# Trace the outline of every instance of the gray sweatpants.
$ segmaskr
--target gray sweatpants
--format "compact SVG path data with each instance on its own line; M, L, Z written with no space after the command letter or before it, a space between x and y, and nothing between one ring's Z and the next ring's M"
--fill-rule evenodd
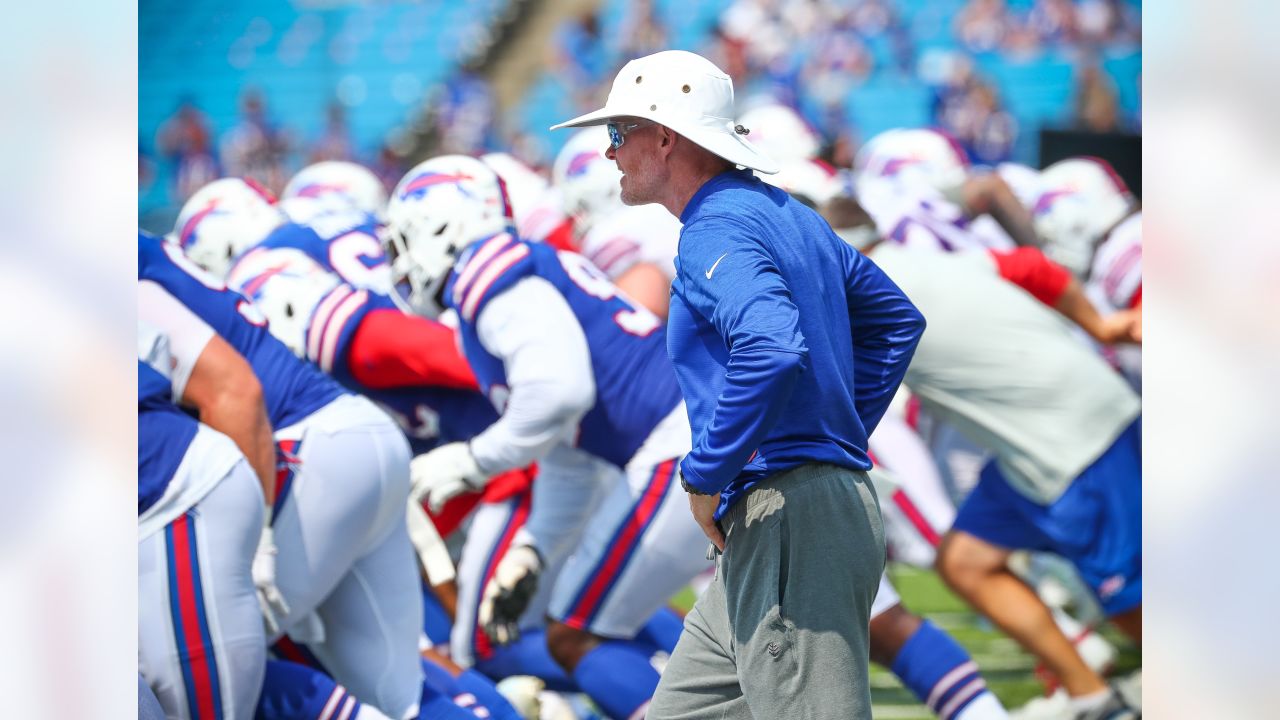
M810 464L796 468L764 481L738 502L720 520L726 535L725 553L718 559L716 577L685 619L684 631L663 673L647 714L648 720L871 718L868 669L870 611L885 561L885 542L877 498L866 473L824 464Z

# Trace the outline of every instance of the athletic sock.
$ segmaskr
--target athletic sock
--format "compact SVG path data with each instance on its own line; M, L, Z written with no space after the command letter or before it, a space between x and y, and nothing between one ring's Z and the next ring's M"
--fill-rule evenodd
M891 670L906 686L942 720L985 720L1008 717L1005 710L989 691L976 665L966 651L948 635L928 620L924 620L919 629L908 639L895 658ZM991 699L975 702L984 695Z
M636 636L635 642L645 644L669 654L673 652L676 644L683 630L683 619L674 611L664 606L654 614Z
M1108 687L1087 695L1070 697L1069 702L1071 710L1076 713L1086 712L1101 707L1110 699L1112 692L1111 688Z
M488 711L488 715L495 720L523 720L518 713L488 678L473 670L464 670L457 678L446 668L424 657L422 663L426 680L431 686L453 700L455 704L468 709L483 708Z
M422 665L426 682L439 692L449 696L456 694L456 680L448 669L426 658L422 658Z
M522 720L522 716L496 687L493 681L475 670L467 669L457 679L458 685L463 691L476 697L480 703L490 711L491 716L497 720Z
M651 699L659 680L659 675L650 662L650 654L647 649L632 642L614 641L605 641L584 656L572 674L582 691L589 695L609 717L615 720L626 720L631 717Z
M505 646L495 646L491 657L476 661L474 668L495 681L518 675L528 675L540 678L546 683L546 689L558 692L580 692L577 683L567 675L551 656L547 646L545 630L524 631L515 642Z
M958 720L968 720L1003 719L1009 717L1008 712L995 695L988 690L984 690L972 698L954 717Z
M476 720L478 715L469 710L459 706L454 700L436 689L432 684L424 681L417 718L421 720Z
M296 663L272 660L267 662L263 686L255 714L256 720L328 720L341 717L365 720L386 717L372 708L362 704L342 686L320 671Z

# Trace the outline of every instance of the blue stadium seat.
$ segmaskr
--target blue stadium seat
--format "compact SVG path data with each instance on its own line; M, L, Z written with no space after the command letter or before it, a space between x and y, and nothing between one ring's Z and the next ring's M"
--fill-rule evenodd
M326 106L336 97L343 82L364 87L346 113L357 148L372 154L390 130L407 122L430 86L443 80L457 66L467 26L491 26L504 0L479 0L457 3L387 0L376 3L352 1L301 7L287 0L208 0L184 3L173 0L150 0L139 7L139 132L148 143L184 97L190 97L209 118L216 135L237 123L239 97L249 85L263 90L271 120L292 131L299 142L308 142L323 130ZM152 192L146 202L156 202Z
M358 151L371 155L392 130L411 121L432 87L450 77L478 27L489 27L508 0L395 0L298 3L294 0L148 0L139 6L139 133L148 148L160 124L172 114L183 97L191 97L210 120L216 135L237 123L239 96L250 85L263 90L271 117L304 144L322 132L327 104L340 97L348 101L347 118ZM1037 128L1069 119L1075 80L1074 60L1050 54L1024 61L992 53L974 57L978 72L993 83L1021 130L1016 150L1018 160L1034 161ZM895 126L930 124L932 93L920 80L902 77L893 67L892 47L885 36L868 42L878 67L870 79L852 91L844 106L864 137ZM570 133L551 133L547 127L576 113L569 88L551 74L543 74L529 89L512 118L520 128L554 153ZM931 49L961 50L952 30L954 18L968 0L890 0L911 36L916 58ZM719 19L734 0L654 0L655 12L666 28L670 48L704 50ZM1102 58L1102 68L1115 80L1122 112L1132 114L1140 105L1141 48ZM617 37L628 12L628 0L603 0L598 8L604 37ZM1035 0L1005 0L1012 13L1026 13ZM155 189L139 199L140 209L165 201ZM1126 0L1139 9L1141 0Z
M927 86L917 80L887 76L876 76L852 91L847 99L846 108L849 116L859 129L864 139L891 128L905 126L924 126L929 124L929 112L932 95Z
M1123 56L1106 58L1102 63L1103 70L1111 76L1117 86L1119 104L1122 110L1127 113L1133 113L1140 105L1140 88L1139 77L1142 71L1142 54L1140 50Z

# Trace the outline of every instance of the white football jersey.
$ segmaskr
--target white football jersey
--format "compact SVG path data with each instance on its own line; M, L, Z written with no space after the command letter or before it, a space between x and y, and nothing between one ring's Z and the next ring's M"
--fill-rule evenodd
M969 249L1011 249L1015 244L997 223L987 218L991 222L974 222L968 218L960 207L948 201L935 190L921 184L865 177L857 182L858 201L874 220L878 231L889 242L913 248L948 252Z

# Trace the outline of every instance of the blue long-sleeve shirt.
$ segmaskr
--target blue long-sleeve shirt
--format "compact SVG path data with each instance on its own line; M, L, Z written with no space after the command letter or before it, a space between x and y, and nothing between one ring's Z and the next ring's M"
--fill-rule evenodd
M693 449L680 465L687 483L706 493L722 492L717 518L758 481L804 463L823 462L864 470L871 468L866 444L901 382L925 324L923 316L876 265L838 238L819 215L781 190L761 182L748 171L731 170L714 177L697 192L685 208L668 324L668 348L685 398L693 435Z

